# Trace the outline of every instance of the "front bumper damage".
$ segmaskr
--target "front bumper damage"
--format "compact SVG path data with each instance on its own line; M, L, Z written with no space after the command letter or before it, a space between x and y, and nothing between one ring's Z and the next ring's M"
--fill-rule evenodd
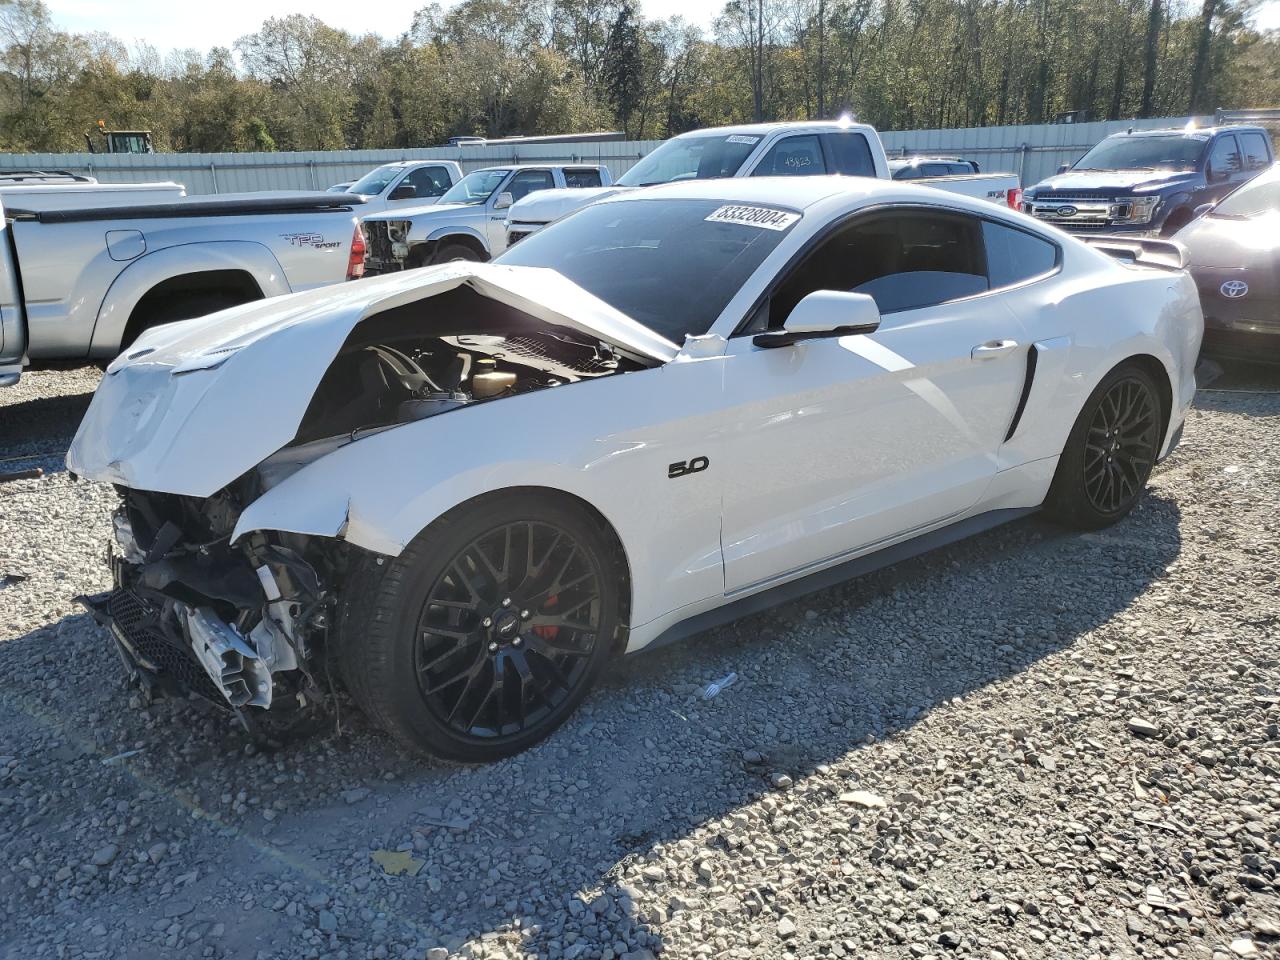
M114 520L118 549L108 550L115 588L101 595L80 598L96 620L109 630L129 676L150 698L194 695L239 714L248 726L248 708L293 710L320 704L331 690L324 655L332 610L332 593L322 586L314 561L303 555L313 544L272 542L259 534L232 548L228 537L237 513L228 503L167 495L146 495L128 490Z

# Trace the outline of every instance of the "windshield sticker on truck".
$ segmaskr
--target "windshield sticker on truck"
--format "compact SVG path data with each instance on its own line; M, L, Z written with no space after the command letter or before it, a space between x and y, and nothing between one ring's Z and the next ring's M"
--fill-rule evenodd
M289 242L292 246L303 247L309 247L315 249L332 249L340 246L340 241L328 241L323 235L316 233L299 233L295 234L281 234L281 238Z
M800 214L783 210L761 207L738 205L725 205L716 210L706 218L706 222L739 224L783 232L800 219Z
M761 137L744 135L731 135L726 138L726 143L735 144L740 144L753 145L759 142Z

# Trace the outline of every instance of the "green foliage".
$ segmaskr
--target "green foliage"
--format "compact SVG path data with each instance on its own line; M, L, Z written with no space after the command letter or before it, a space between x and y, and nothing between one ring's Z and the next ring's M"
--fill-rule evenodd
M1067 110L1085 110L1091 118L1174 115L1223 107L1280 105L1280 32L1258 34L1246 22L1258 0L728 0L710 36L679 18L646 21L636 0L463 0L447 9L424 5L402 37L355 36L304 14L271 18L229 50L179 51L164 57L145 47L131 53L115 37L59 30L43 0L0 0L0 150L49 152L81 150L101 118L110 129L151 129L156 149L200 152L410 147L436 144L453 135L508 136L622 128L631 138L659 138L697 127L756 120L832 117L847 111L884 129L1039 122Z

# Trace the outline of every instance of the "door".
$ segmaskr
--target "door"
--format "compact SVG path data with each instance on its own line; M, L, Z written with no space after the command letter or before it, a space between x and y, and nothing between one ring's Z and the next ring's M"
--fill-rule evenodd
M420 206L442 196L451 185L449 175L446 169L438 166L428 166L413 169L393 187L390 193L394 194L397 189L404 186L412 186L415 190L411 197L388 200L387 206L392 209L405 207Z
M741 336L731 338L724 375L729 418L738 430L726 453L723 536L727 593L753 588L781 576L814 568L961 514L978 502L997 469L997 454L1017 404L1026 370L1026 338L1020 323L999 293L992 293L982 219L926 206L862 214L821 241L780 283ZM881 327L873 334L807 341L787 348L755 348L749 334L779 326L804 295L822 288L871 294L882 311Z
M783 137L770 146L752 171L752 176L798 176L821 175L828 172L819 137L815 133Z
M488 215L485 223L486 237L491 255L495 257L506 249L506 222L508 214L507 209L496 209L494 205L498 197L504 193L509 193L513 204L529 194L541 190L553 188L555 185L551 169L523 169L515 172L490 200L488 206Z
M1246 179L1243 161L1235 135L1226 134L1218 137L1212 147L1206 169L1206 177L1209 187L1209 197L1214 200L1219 200Z

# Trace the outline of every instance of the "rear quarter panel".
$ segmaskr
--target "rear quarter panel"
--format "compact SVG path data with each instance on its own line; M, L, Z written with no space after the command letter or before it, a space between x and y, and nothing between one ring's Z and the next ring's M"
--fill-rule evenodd
M184 273L220 269L244 269L253 274L266 295L300 291L344 281L356 219L350 211L324 211L315 213L186 218L114 220L46 224L19 220L14 227L30 325L30 351L33 358L63 358L111 355L117 347L131 308L155 283ZM112 260L107 251L107 231L136 230L145 238L145 252L131 261ZM138 278L138 289L121 287L127 273ZM164 269L156 268L155 255L164 254Z
M1062 272L1055 278L1011 292L1010 304L1026 323L1032 343L1043 346L1030 393L1015 435L1001 449L1002 468L1059 455L1087 397L1112 368L1134 356L1154 356L1169 379L1172 401L1164 447L1181 422L1195 392L1194 369L1204 325L1194 284L1187 273L1122 265L1104 255L1072 243L1064 245Z

